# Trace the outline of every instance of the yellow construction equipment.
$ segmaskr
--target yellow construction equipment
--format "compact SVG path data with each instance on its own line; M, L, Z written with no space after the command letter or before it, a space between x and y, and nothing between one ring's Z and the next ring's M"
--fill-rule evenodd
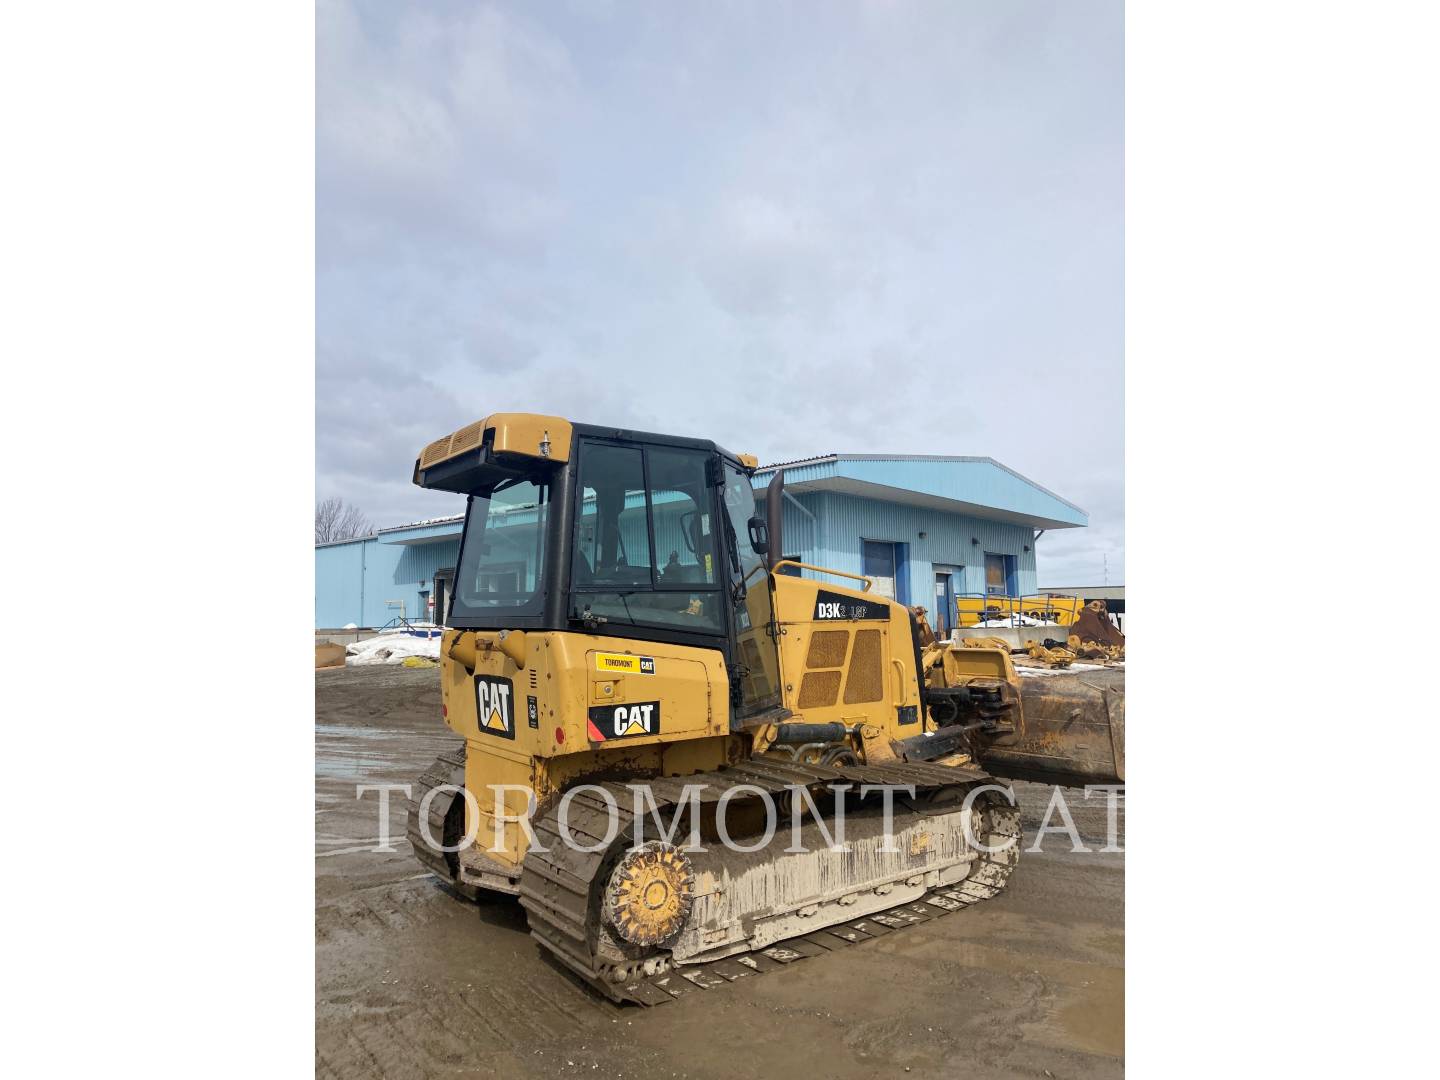
M1024 618L1043 623L1054 623L1061 626L1068 626L1076 621L1086 604L1080 597L1046 594L1020 597L1002 596L961 596L956 598L958 625L962 627L974 626L985 621L1002 621L1006 623Z
M464 741L421 776L410 805L408 835L418 858L456 893L473 898L483 889L518 896L534 939L556 959L610 998L650 1005L941 915L998 893L1018 859L1019 812L991 780L992 758L1014 775L1047 775L1078 784L1122 776L1123 757L1094 752L1123 736L1123 718L1077 698L1054 713L1027 705L1008 651L939 644L910 610L871 591L868 578L781 559L782 471L771 480L762 516L751 483L756 461L706 441L579 424L554 416L497 413L428 445L415 464L417 485L467 495L467 510L440 670L444 721ZM683 845L672 833L688 810L692 829ZM768 832L775 805L792 820ZM828 842L843 817L847 846Z
M953 642L935 640L932 634L921 655L929 721L934 725L933 752L965 755L941 760L976 760L995 776L1075 786L1112 784L1124 781L1124 672L1119 667L1071 673L1048 671L1041 677L1022 677L1011 659L1011 645L1001 638L969 638ZM922 636L930 632L922 609L916 609Z
M1077 653L1068 647L1052 646L1047 646L1041 642L1032 639L1026 641L1025 645L1028 656L1040 662L1051 668L1066 668L1073 664L1077 657Z

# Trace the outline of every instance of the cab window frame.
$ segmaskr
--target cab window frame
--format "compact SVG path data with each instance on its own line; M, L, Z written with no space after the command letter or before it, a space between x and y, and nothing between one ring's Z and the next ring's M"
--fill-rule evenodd
M571 609L570 618L583 607L583 598L588 595L624 595L702 593L713 597L712 604L720 616L713 625L707 622L681 627L670 621L644 617L647 609L638 606L631 614L629 622L610 621L606 627L607 634L640 627L669 634L698 635L709 638L728 638L730 620L725 610L726 574L730 559L721 537L717 535L718 514L726 512L720 503L718 489L708 481L708 461L718 453L698 448L654 445L588 435L577 438L573 484L567 606ZM587 451L606 446L626 449L640 453L642 482L644 486L645 534L650 549L648 585L595 581L578 583L576 569L582 556L578 533L585 514L585 471ZM665 583L661 578L662 568L657 542L655 514L655 486L652 478L651 453L656 450L693 455L705 478L696 510L709 516L711 529L704 536L712 562L711 581L681 581ZM697 563L703 565L703 552L696 552ZM664 491L681 491L667 486Z

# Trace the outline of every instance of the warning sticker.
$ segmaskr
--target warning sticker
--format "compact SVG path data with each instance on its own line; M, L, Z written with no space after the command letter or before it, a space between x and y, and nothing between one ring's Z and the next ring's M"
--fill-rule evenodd
M655 674L655 658L630 654L596 653L596 669L603 672L628 673L651 675Z

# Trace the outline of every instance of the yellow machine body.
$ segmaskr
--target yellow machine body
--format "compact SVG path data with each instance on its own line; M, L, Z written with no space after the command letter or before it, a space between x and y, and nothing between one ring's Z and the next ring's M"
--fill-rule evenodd
M550 415L523 413L497 413L477 421L430 444L423 449L417 463L417 468L431 468L488 443L496 455L515 455L556 462L569 460L574 426L566 419Z
M497 632L450 629L442 640L442 698L445 723L466 741L465 787L473 797L467 831L495 862L518 871L528 840L517 819L528 811L527 791L534 790L537 808L575 784L625 778L680 777L729 765L769 746L776 725L761 723L740 734L729 731L729 680L720 651L655 642L638 649L633 639L563 632ZM898 739L922 733L920 697L908 611L902 605L865 591L781 574L775 576L773 594L779 637L779 676L787 722L867 726L871 738ZM816 617L821 604L849 604L868 618Z
M839 722L850 728L859 722L876 727L894 739L920 733L920 692L908 611L904 606L863 590L780 574L774 577L775 612L780 631L779 652L785 706L793 715L791 719L808 723ZM816 618L817 609L823 604L846 604L871 616L863 619Z
M679 776L720 767L743 756L743 739L729 734L729 684L719 651L654 642L638 650L634 640L566 632L500 633L451 629L442 640L442 699L445 723L467 742L465 783L479 820L467 821L467 830L495 862L517 869L526 852L526 835L515 819L527 812L530 789L539 806L576 783L631 777ZM524 641L523 667L502 647L518 638Z

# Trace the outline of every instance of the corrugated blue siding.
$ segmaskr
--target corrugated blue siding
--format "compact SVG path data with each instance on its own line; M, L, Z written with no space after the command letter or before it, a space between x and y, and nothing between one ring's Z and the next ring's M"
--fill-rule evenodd
M682 502L677 500L668 503L657 501L655 508L655 537L657 549L654 555L657 566L663 569L667 564L669 553L674 550L682 563L694 564L696 559L686 546L681 521L685 512L693 510L695 504L687 498ZM621 534L626 554L638 564L642 561L642 553L648 548L645 515L641 514L626 514L621 527ZM637 501L626 505L644 505Z
M457 565L459 542L457 537L419 545L387 544L373 537L365 540L316 548L316 628L336 628L352 623L362 627L379 627L400 613L400 606L386 606L386 600L403 600L405 616L415 620L428 617L422 594L431 591L436 570Z
M1038 590L1032 529L963 515L833 493L800 495L798 499L816 516L813 522L786 500L783 525L786 554L801 554L804 561L858 574L862 571L861 544L864 539L906 544L909 596L900 598L933 610L934 565L963 566L956 593L985 593L984 552L1014 555L1021 594L1033 594Z
M822 497L812 493L787 493L784 503L782 539L784 549L781 554L798 558L802 561L814 564L821 549L820 520ZM766 518L766 507L762 491L757 491L756 513L762 519Z
M363 625L362 581L366 550L374 541L357 540L349 543L324 546L315 548L315 595L317 628L339 628L351 623Z

